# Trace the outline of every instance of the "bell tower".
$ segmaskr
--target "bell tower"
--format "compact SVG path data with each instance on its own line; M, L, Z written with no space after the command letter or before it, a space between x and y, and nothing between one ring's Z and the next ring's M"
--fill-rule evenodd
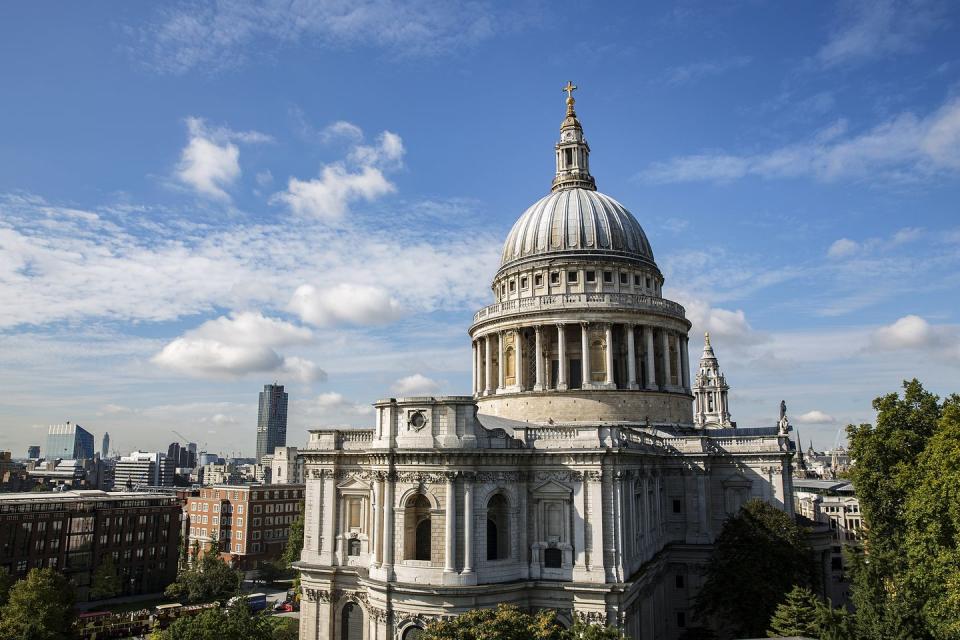
M706 332L704 348L695 379L693 393L695 401L694 416L694 423L697 428L731 428L737 425L730 420L728 401L729 387L726 382L725 377L721 371L710 341L710 335Z
M566 103L567 107L566 116L561 125L560 132L560 140L556 146L556 173L552 186L552 191L570 188L580 188L596 191L595 181L589 170L589 157L590 149L583 135L583 130L574 110L575 100L572 93L578 88L569 81L563 90L567 93Z

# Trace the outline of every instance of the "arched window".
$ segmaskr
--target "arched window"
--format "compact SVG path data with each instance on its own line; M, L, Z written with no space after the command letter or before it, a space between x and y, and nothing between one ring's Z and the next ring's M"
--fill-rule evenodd
M348 556L359 556L361 551L361 540L354 538L348 540L347 548L348 550Z
M487 560L496 560L510 558L509 515L508 502L504 496L498 493L491 497L487 506L487 521L486 530L487 552Z
M516 361L514 357L515 350L511 345L505 349L505 377L511 380L515 378L516 373Z
M352 602L345 605L341 614L341 640L363 640L363 612L361 608Z
M430 504L425 496L418 494L410 498L407 502L404 513L405 529L405 559L431 561L431 527Z
M402 636L402 640L416 640L420 637L422 633L422 629L415 626L411 626L405 631Z

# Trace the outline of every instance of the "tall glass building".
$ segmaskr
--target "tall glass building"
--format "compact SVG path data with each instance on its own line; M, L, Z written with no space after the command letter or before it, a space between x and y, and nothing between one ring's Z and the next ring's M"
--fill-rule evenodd
M78 424L68 423L49 426L45 454L46 459L92 459L94 455L94 436Z
M260 462L264 455L273 453L276 447L286 445L288 395L284 390L283 385L273 384L267 384L259 395L259 407L257 433L256 460Z

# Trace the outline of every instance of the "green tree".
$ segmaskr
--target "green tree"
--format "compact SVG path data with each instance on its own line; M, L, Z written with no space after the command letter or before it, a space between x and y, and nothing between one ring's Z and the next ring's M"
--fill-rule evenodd
M304 541L304 522L305 514L304 503L301 503L298 516L291 525L286 547L281 558L285 568L289 568L293 563L299 561L302 552Z
M785 600L778 605L770 621L770 626L767 632L767 637L784 637L799 636L818 637L820 630L820 612L822 604L817 596L808 588L796 586L786 596Z
M173 599L190 603L207 602L222 598L231 596L237 593L242 582L242 574L238 571L231 568L224 562L217 551L216 547L212 547L189 568L179 574L176 581L168 586L165 592L166 596Z
M563 628L556 619L554 611L541 611L533 615L522 612L516 606L501 604L494 609L475 609L448 620L439 620L429 624L419 638L425 640L563 640Z
M716 622L719 628L746 637L756 637L764 634L775 609L794 585L807 586L815 583L816 568L809 548L805 542L805 532L785 512L757 499L745 504L738 514L728 519L715 543L714 552L707 566L705 583L697 597L694 607L699 618Z
M577 618L571 628L562 633L562 640L626 640L625 636L616 628L599 624L591 624Z
M0 607L6 604L10 590L16 581L6 568L0 567Z
M155 630L151 635L151 640L275 640L274 630L276 626L266 613L254 614L242 599L227 609L215 608L207 610L195 616L181 617L164 630Z
M257 571L259 579L269 585L273 585L285 572L285 566L280 562L267 562L265 561L260 564Z
M93 575L90 593L90 600L98 600L112 598L121 594L122 590L122 581L117 570L111 554L108 553L103 556Z
M20 640L65 640L72 636L71 627L75 616L73 588L69 581L61 574L50 568L31 570L24 579L19 581L10 589L8 599L0 611L0 638L16 638Z

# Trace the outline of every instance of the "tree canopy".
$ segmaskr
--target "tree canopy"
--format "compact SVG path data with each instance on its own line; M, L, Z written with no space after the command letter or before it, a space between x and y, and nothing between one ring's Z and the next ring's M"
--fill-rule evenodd
M165 592L167 597L189 603L208 602L221 598L232 596L237 593L242 582L242 576L240 572L229 567L221 558L215 546L194 561L193 566L180 572L176 581L168 586Z
M151 640L275 640L275 630L278 626L269 615L252 613L246 601L241 599L227 609L217 608L209 609L195 616L178 618L167 629L154 631L151 635ZM285 629L281 632L286 633Z
M590 624L578 618L570 629L565 629L556 618L556 613L551 610L543 610L533 614L527 613L512 605L500 604L494 609L476 609L450 619L436 621L430 624L419 637L420 640L623 640L624 636L616 628L595 624Z
M111 554L105 554L102 558L93 575L90 593L91 600L96 600L112 598L121 594L122 590L122 581L118 573Z
M795 585L808 586L815 583L816 569L809 547L805 543L805 532L783 511L762 501L755 499L746 503L737 514L727 520L715 543L714 552L707 566L705 583L696 600L695 607L698 617L716 622L718 627L745 637L758 637L765 633L775 609Z
M72 585L63 575L49 568L31 570L24 579L17 581L10 589L7 601L0 610L0 638L16 638L20 640L65 640L72 637L71 626L74 619L74 595Z

